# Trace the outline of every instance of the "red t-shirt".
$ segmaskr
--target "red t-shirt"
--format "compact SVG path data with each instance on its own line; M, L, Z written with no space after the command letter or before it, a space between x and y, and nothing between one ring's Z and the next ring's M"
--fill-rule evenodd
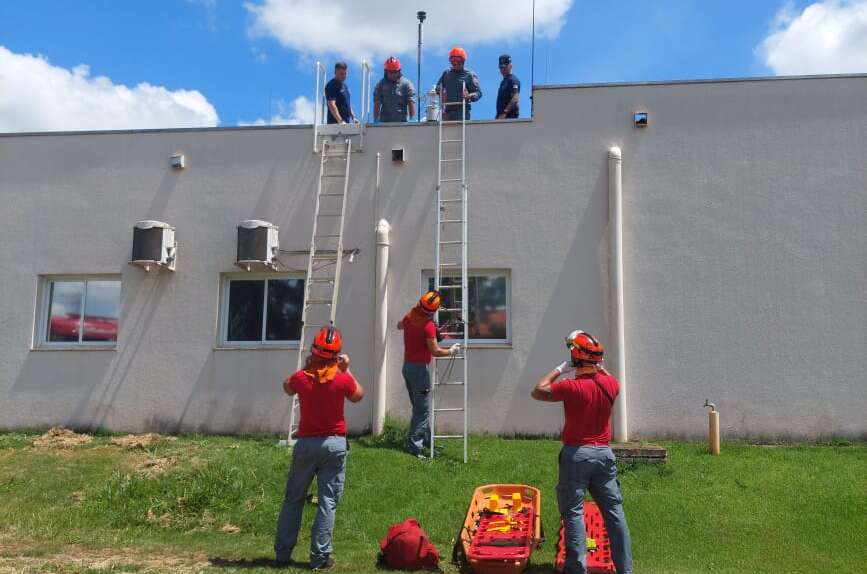
M403 326L404 346L405 350L404 361L408 363L421 363L428 364L432 361L432 356L427 346L427 339L436 339L436 326L432 320L428 320L421 325L413 325L406 317L403 321Z
M298 395L300 406L300 420L297 437L317 437L337 435L345 436L347 431L344 416L344 400L354 394L356 390L355 380L346 373L338 371L333 379L327 383L317 383L312 376L301 370L293 374L288 383L288 387Z
M600 372L593 375L584 375L577 379L567 379L553 383L550 387L555 400L564 402L565 422L562 433L562 440L564 444L572 446L591 443L608 444L611 437L610 419L612 407L612 403L599 387L601 385L612 399L616 399L621 383L614 377Z

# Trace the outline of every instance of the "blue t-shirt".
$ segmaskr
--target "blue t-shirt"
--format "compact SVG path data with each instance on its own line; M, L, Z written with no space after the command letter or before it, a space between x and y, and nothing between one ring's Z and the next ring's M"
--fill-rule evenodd
M510 74L504 77L499 87L496 106L496 113L498 117L503 112L515 93L520 93L520 81L514 74ZM517 103L506 115L507 118L517 118L519 114Z
M343 122L350 123L352 118L350 103L350 93L346 83L333 78L325 85L325 95L326 101L335 101L336 106ZM334 118L329 109L327 121L328 124L333 124L340 123Z

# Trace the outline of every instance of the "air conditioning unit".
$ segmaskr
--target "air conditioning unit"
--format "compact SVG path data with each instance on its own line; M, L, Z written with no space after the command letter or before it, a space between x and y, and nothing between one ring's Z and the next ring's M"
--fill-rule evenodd
M132 255L130 263L143 268L146 272L153 268L164 268L174 272L176 263L177 245L175 238L175 228L166 223L152 220L138 221L134 227Z
M275 258L279 249L278 227L268 222L259 220L247 220L241 222L237 229L237 256L236 265L248 271L265 268L272 269L276 267Z

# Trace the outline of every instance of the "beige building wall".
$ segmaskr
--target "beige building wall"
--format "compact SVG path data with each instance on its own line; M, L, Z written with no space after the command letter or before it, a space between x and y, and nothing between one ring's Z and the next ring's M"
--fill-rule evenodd
M534 380L564 359L563 335L580 326L608 343L608 147L623 149L625 310L629 422L632 436L703 436L705 397L719 405L724 437L867 436L867 77L816 78L536 88L534 121L474 122L468 129L470 268L506 271L510 278L510 344L470 349L470 417L472 430L500 433L556 433L561 423L560 407L530 400ZM309 126L64 134L0 135L0 428L18 428L59 424L141 431L280 432L288 426L288 403L279 385L297 361L293 349L226 349L217 342L221 276L244 273L234 265L236 226L243 219L263 219L278 225L283 250L307 248L319 165ZM353 157L345 246L362 252L345 270L337 316L356 372L372 393L374 225L382 217L390 222L388 410L406 417L409 407L400 371L403 343L393 326L419 296L423 271L434 266L436 128L432 125L371 126L362 152ZM61 274L112 274L123 280L119 341L115 350L41 350L33 343L41 276ZM133 223L145 219L163 220L176 227L179 250L177 271L147 274L129 265ZM346 407L351 429L360 432L371 425L373 400ZM651 114L648 128L634 128L631 115L640 109ZM185 153L187 168L173 171L168 160L175 151ZM376 152L383 153L381 189L375 193ZM405 147L405 164L390 162L392 147ZM303 268L303 257L280 255L286 265Z

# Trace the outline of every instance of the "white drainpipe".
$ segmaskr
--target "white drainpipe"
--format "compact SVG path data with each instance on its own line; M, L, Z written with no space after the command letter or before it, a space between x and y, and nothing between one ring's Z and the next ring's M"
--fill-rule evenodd
M384 219L380 219L376 226L376 258L375 291L374 359L374 370L375 392L373 423L373 435L380 435L383 430L386 410L387 362L387 332L388 310L387 274L390 238L390 224Z
M615 403L613 415L613 437L615 442L628 442L627 388L626 373L626 355L624 327L624 309L622 247L622 153L619 147L610 147L608 158L609 176L609 211L610 287L611 315L610 319L611 331L611 349L606 353L615 375L621 383L619 395Z

